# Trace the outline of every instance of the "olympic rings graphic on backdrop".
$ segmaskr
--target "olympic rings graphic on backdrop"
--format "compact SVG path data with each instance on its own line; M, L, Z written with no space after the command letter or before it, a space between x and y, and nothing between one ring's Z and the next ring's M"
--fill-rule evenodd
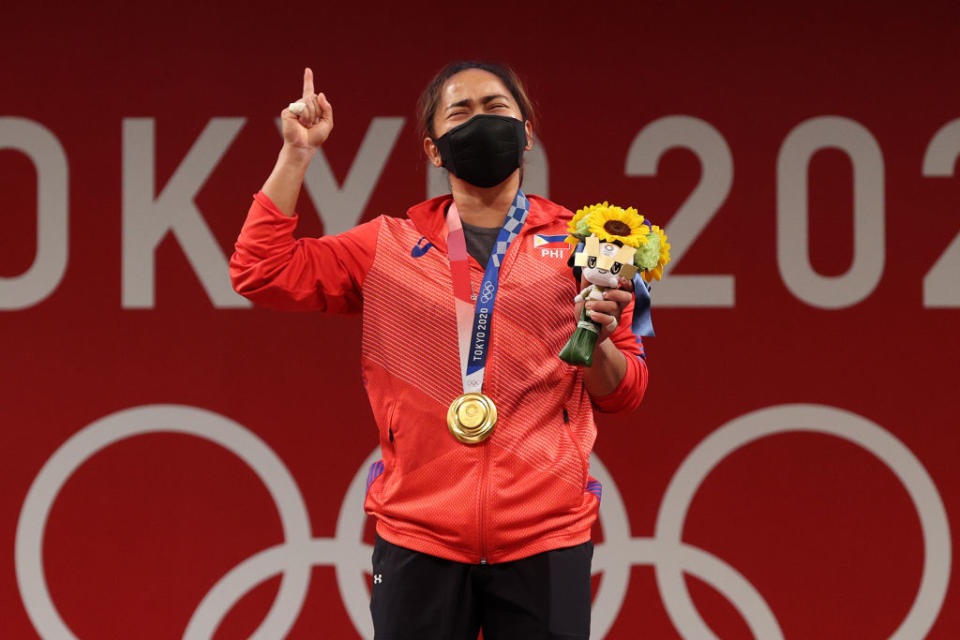
M481 293L480 301L484 304L488 303L492 298L494 291L495 286L490 280L484 283L482 294Z
M593 605L591 637L605 638L623 606L632 565L652 565L667 613L677 630L688 640L716 639L693 604L682 574L686 572L713 586L739 611L755 638L782 640L784 635L767 603L742 574L709 552L681 542L686 515L697 489L714 467L733 451L761 438L795 430L830 435L858 444L883 462L904 485L919 515L924 545L924 561L920 586L909 611L890 640L922 639L933 625L943 605L950 577L951 539L944 504L932 480L920 461L894 436L871 421L849 411L821 405L793 404L756 410L731 421L709 435L687 456L669 483L658 513L654 537L632 537L625 505L609 471L594 454L591 458L591 473L605 485L602 519L605 541L596 545L592 569L605 573ZM360 466L344 497L333 538L312 538L306 505L290 472L266 443L241 425L209 410L178 405L151 405L128 409L103 417L74 434L46 462L29 489L21 511L16 532L15 562L18 585L26 610L37 632L47 640L76 638L57 612L47 587L42 556L42 539L53 502L70 476L95 453L125 438L156 432L182 433L213 441L238 456L259 476L278 508L285 542L257 553L226 573L198 604L183 634L185 640L210 638L229 611L251 589L279 573L283 577L275 600L252 638L271 639L285 636L295 623L306 597L312 565L334 565L338 585L351 621L363 638L373 637L364 572L369 571L372 547L362 542L366 469L379 455L375 450Z

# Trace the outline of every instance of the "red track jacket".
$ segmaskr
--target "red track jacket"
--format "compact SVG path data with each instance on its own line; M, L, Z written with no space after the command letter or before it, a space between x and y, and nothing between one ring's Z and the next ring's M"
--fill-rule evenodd
M431 199L408 209L407 218L380 216L339 235L294 239L297 218L283 215L263 192L256 193L229 264L234 289L260 306L282 309L310 309L339 313L362 313L362 365L366 388L378 428L383 459L370 469L365 510L376 517L378 535L395 544L451 560L470 563L508 561L590 540L602 489L589 474L589 458L596 435L594 411L617 412L635 409L643 398L648 376L641 342L630 333L631 302L612 338L628 360L625 378L610 395L591 398L583 385L583 370L556 357L574 329L573 299L579 289L566 263L570 249L542 248L564 235L572 212L548 200L532 195L526 223L506 253L501 269L483 390L498 406L498 424L489 438L476 446L457 442L446 429L448 405L462 392L452 280L447 255L445 216L451 195ZM477 291L485 268L470 257L472 284Z

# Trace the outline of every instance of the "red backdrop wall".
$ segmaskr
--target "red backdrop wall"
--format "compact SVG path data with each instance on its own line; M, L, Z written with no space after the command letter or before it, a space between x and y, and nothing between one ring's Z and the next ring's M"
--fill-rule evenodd
M428 177L413 122L415 99L434 71L453 58L507 61L518 69L541 110L528 182L540 193L573 209L602 199L635 206L666 227L674 242L673 271L654 289L656 337L646 340L651 382L642 409L628 416L600 416L594 470L607 481L596 538L594 636L612 638L887 638L951 638L960 635L960 602L952 550L960 499L956 330L960 316L960 180L954 173L960 136L956 4L761 3L724 9L715 3L514 4L170 4L5 7L0 45L0 452L0 637L62 637L246 637L259 627L264 637L355 638L369 634L364 587L373 531L361 512L362 480L377 438L359 375L359 320L252 309L230 291L225 265L253 194L268 175L280 145L275 118L299 94L303 67L309 65L336 110L336 126L298 203L304 236L339 230L382 213L398 215L428 195Z

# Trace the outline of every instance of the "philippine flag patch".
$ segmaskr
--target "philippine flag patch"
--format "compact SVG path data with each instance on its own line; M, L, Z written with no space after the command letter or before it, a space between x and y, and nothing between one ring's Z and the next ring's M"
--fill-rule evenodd
M559 235L546 235L536 234L534 237L534 248L569 248L569 245L564 241L568 236L567 234Z
M566 257L566 250L571 247L565 241L567 234L559 235L549 235L535 234L533 240L535 250L539 251L540 256L546 258L555 258L562 259Z

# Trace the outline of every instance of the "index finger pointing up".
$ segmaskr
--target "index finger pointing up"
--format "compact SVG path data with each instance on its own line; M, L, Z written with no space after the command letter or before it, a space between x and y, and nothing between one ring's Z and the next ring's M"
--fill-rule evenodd
M303 93L303 98L311 98L314 94L314 90L313 77L312 70L308 67L306 67L304 72Z

